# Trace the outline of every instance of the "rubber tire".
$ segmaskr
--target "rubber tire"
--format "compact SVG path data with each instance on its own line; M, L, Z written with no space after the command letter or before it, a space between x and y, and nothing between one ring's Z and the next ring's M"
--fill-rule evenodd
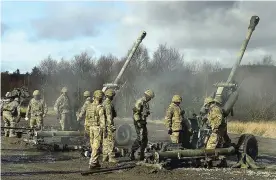
M237 145L237 147L240 153L245 153L251 157L255 162L258 156L258 144L257 140L255 136L251 134L243 134L239 139Z
M120 126L116 129L115 136L115 143L120 146L122 146L129 145L131 141L132 137L132 130L130 125L128 124L124 124Z

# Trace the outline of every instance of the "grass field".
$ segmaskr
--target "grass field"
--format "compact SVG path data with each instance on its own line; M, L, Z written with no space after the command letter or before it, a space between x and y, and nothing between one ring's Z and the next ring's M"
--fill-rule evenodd
M274 122L258 121L260 122L246 122L234 121L230 121L232 122L228 122L228 131L229 133L240 134L248 133L259 136L272 138L276 138L276 121ZM163 124L164 122L160 120L153 120L149 122L159 124Z
M254 135L261 136L265 137L276 138L276 121L274 122L258 121L260 122L244 122L236 121L232 121L228 123L228 132L232 133L241 134L246 133L250 133Z

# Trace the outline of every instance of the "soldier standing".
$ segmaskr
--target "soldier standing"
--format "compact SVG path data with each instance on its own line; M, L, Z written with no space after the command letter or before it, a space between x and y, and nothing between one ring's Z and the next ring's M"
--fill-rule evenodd
M100 149L102 141L102 135L106 136L106 127L105 129L106 124L106 120L104 106L103 108L102 102L104 94L101 90L96 90L93 95L94 96L94 100L92 103L88 104L86 111L86 116L87 126L89 126L90 134L90 143L92 150L91 157L89 163L89 169L94 169L92 168L100 167L99 160Z
M147 118L150 114L149 106L148 102L152 99L153 99L155 95L153 91L152 90L148 90L144 92L144 97L141 98L136 101L135 106L133 109L133 117L135 129L136 129L137 137L131 149L131 154L130 158L133 160L135 159L134 155L136 151L140 146L140 160L143 160L144 158L144 152L148 142L148 133L146 124L147 124L146 120Z
M19 99L17 96L13 101L9 102L3 104L3 119L6 127L15 127L17 121L20 117L20 110ZM5 129L5 137L16 137L14 129Z
M103 103L105 109L106 117L106 122L107 134L106 138L103 138L103 162L109 160L109 162L116 163L118 162L115 158L114 146L115 142L115 138L114 133L116 130L114 123L114 119L117 115L113 104L112 101L115 95L115 91L111 89L109 89L105 91L106 100Z
M214 149L218 146L216 145L223 143L222 141L223 139L226 144L230 143L230 139L227 133L226 127L228 126L224 117L223 111L221 107L221 100L217 98L212 99L214 100L208 102L209 106L207 117L209 125L210 124L212 132L207 142L206 149Z
M178 143L182 144L183 147L187 147L190 139L189 139L187 135L189 133L183 131L187 131L191 132L191 128L187 121L184 118L185 111L180 109L180 103L182 102L182 98L178 95L174 95L172 99L172 101L168 108L166 112L165 121L165 125L166 125L168 129L168 133L170 136L172 144L173 143Z
M54 110L55 110L58 116L59 121L60 119L61 129L64 131L70 130L72 125L71 118L71 106L69 98L67 92L68 94L68 90L67 87L63 87L61 91L61 94L56 101L54 106Z
M43 99L41 99L40 95L41 95L39 90L35 90L33 93L33 98L31 99L27 108L25 120L29 120L28 116L30 115L31 116L30 121L30 128L38 127L36 128L41 129L42 129L43 125L43 119L46 115L48 111L47 105L46 104Z
M77 116L77 121L81 121L79 120L84 117L88 106L91 102L92 104L91 94L90 96L90 91L85 91L83 95L84 95L85 101L82 107L80 112ZM89 126L88 128L86 120L85 118L84 126L86 133L89 134Z

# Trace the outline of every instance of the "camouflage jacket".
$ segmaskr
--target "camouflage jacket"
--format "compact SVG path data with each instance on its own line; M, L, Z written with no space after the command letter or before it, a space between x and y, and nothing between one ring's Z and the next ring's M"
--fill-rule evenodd
M47 114L48 110L48 108L46 104L43 99L35 100L37 99L32 98L30 101L26 111L26 117L28 117L30 113L31 117L36 116L42 116Z
M92 103L88 104L86 111L86 115L85 117L87 125L88 126L100 126L101 128L105 128L106 126L106 119L104 106L97 101L94 100Z
M107 98L103 103L104 109L105 107L106 119L106 124L107 122L106 126L110 128L114 127L114 119L117 115L116 111L113 104L111 100Z
M55 110L58 114L63 113L70 113L71 109L71 105L70 102L69 97L62 94L56 101L54 107Z
M86 112L87 106L91 103L92 103L91 97L87 97L84 103L78 116L79 119L84 117L84 116Z
M207 116L208 122L210 125L212 129L212 130L217 129L222 125L225 125L226 121L225 123L225 117L224 119L222 108L220 107L216 104L211 104L209 108L209 110Z
M188 130L189 128L190 130L191 126L188 122L188 121L184 119L184 111L182 111L180 107L174 103L171 103L168 108L166 112L165 120L165 124L168 129L172 129L174 131L180 131L184 129L185 126Z
M19 116L20 112L20 106L18 102L16 101L10 101L12 102L7 102L3 104L3 112L9 113L13 116Z
M140 124L146 123L146 118L150 115L150 111L148 101L147 103L145 97L144 97L142 98L141 98L137 100L133 109L133 119L137 122L142 123Z

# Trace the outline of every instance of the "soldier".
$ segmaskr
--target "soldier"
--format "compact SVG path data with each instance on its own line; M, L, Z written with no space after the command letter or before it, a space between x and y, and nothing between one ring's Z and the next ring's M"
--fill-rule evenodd
M135 159L134 155L137 149L140 147L140 160L143 160L144 158L144 152L148 142L148 134L146 124L147 124L146 119L150 114L148 101L149 102L152 98L153 99L155 95L153 91L152 90L148 90L144 92L144 97L141 98L136 101L135 106L133 109L133 117L135 129L136 129L137 137L131 149L131 157L130 155L131 160L134 160Z
M63 87L61 91L61 95L59 97L56 101L54 106L54 110L55 110L58 116L59 121L60 119L61 129L64 131L70 130L72 125L71 118L71 106L69 98L67 92L68 94L68 90L67 87Z
M190 139L188 137L188 132L183 132L188 130L190 132L192 131L190 126L186 120L184 118L185 111L180 109L180 103L182 102L182 98L178 95L174 95L172 99L172 101L167 110L165 118L165 125L167 126L168 130L168 134L170 135L172 143L179 143L183 145L181 146L187 147Z
M106 123L105 111L102 102L104 93L100 90L96 90L94 93L94 100L92 103L88 104L86 111L86 116L87 126L89 126L90 134L90 143L92 150L91 157L89 163L89 169L100 167L99 160L100 149L102 141L102 136L105 131L104 136L106 136L106 127L105 129Z
M226 127L227 127L226 121L224 117L223 111L221 107L221 101L219 98L215 98L211 101L207 101L205 102L209 104L208 114L207 115L208 123L210 124L212 132L207 142L206 149L214 149L218 146L216 145L223 143L223 140L226 144L230 143L230 139L227 133Z
M6 103L3 104L3 119L6 127L15 127L16 123L20 117L20 110L19 99L17 96L13 101ZM5 129L5 137L16 137L14 129Z
M27 121L29 120L28 116L30 115L31 116L30 121L30 128L34 128L35 127L39 129L42 129L43 125L43 119L46 115L48 111L48 108L46 104L43 99L41 99L40 95L41 95L39 90L35 90L33 93L33 97L30 101L26 111L26 115L25 120Z
M112 101L115 95L115 91L111 89L109 89L105 91L106 100L103 103L105 110L106 116L106 120L107 134L106 138L103 138L103 162L109 160L109 162L115 163L119 162L115 159L114 145L115 141L114 133L116 130L114 123L114 119L117 115L113 104Z
M90 96L91 96L90 93L90 91L85 91L83 95L84 95L85 101L82 107L80 112L77 116L77 121L81 121L79 120L84 117L86 112L87 107L91 102L92 104L92 100ZM86 120L85 118L84 126L85 130L87 133L88 135L89 133L89 126L88 128Z

